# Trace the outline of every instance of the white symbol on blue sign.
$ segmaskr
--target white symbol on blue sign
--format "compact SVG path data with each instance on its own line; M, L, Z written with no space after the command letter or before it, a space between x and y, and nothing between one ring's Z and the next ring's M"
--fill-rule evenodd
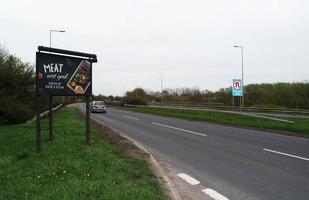
M243 96L243 90L242 83L242 79L233 79L232 95L235 96Z

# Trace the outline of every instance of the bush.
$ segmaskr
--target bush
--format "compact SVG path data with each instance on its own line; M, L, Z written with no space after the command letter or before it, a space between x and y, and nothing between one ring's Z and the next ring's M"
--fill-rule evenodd
M33 117L34 113L34 75L33 66L28 63L23 63L20 59L13 55L10 55L5 49L0 46L0 106L0 124L9 124L20 123L25 121Z
M123 103L127 104L140 105L146 105L149 100L149 97L144 90L140 88L136 88L131 92L127 92L125 97L124 98Z

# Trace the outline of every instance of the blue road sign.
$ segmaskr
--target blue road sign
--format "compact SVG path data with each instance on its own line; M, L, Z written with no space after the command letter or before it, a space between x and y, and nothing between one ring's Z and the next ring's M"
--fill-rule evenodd
M232 94L234 96L243 96L243 90L242 83L242 79L233 79Z

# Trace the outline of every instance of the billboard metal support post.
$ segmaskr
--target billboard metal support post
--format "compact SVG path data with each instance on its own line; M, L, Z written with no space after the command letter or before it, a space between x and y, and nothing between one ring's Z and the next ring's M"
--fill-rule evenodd
M240 112L242 112L242 96L240 96Z
M52 141L53 139L53 109L52 111L53 105L53 96L49 95L49 116L48 114L49 118L49 141Z
M37 106L36 111L37 109L36 118L36 122L37 126L35 127L37 128L36 133L36 141L37 149L37 153L40 153L41 151L41 124L40 119L41 121L40 110L40 97L38 96L36 96L36 108Z
M90 145L90 97L88 96L86 96L86 145Z

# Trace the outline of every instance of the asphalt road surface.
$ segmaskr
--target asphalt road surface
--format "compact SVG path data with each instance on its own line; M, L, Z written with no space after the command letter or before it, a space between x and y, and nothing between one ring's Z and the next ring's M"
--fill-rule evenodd
M231 200L309 200L309 139L282 135L248 129L232 127L203 122L198 122L125 111L117 109L108 108L107 114L96 113L91 115L96 119L119 131L142 144L151 152L159 158L167 161L182 170L187 174L201 182L201 184L213 189ZM80 105L80 109L85 110L84 105Z

